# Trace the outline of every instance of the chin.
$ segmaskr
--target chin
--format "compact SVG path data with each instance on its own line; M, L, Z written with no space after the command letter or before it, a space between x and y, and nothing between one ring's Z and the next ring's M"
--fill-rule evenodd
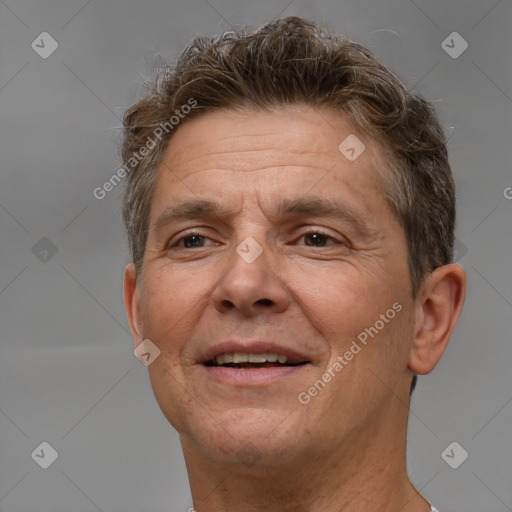
M206 454L216 463L224 464L231 469L237 465L241 471L247 470L256 473L270 470L273 468L282 467L294 463L295 459L300 459L296 443L289 439L283 445L283 440L275 439L272 443L269 438L261 437L251 439L245 435L238 438L214 439L210 439L210 445L206 449Z
M180 432L183 441L194 446L194 450L199 449L207 457L218 463L224 463L231 467L235 464L254 471L279 466L291 462L297 455L299 443L298 435L299 431L298 425L291 425L290 417L282 413L278 415L267 409L245 408L227 410L222 413L193 420L189 420L187 430Z

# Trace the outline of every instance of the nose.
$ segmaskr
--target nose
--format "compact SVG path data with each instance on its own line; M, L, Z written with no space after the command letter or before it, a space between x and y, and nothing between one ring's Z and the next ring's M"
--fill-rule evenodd
M236 311L246 316L251 317L263 313L281 313L289 306L289 296L287 287L271 267L270 248L265 248L259 256L253 261L249 258L245 258L234 250L213 292L212 297L215 307L220 312L225 313ZM243 242L239 247L243 246Z

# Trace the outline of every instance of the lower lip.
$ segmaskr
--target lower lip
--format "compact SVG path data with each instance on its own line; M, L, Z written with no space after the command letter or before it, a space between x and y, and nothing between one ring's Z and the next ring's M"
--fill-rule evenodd
M217 381L231 384L252 385L256 385L270 383L286 377L292 376L302 371L308 364L303 365L265 368L244 369L240 369L224 367L215 367L203 366L210 376Z

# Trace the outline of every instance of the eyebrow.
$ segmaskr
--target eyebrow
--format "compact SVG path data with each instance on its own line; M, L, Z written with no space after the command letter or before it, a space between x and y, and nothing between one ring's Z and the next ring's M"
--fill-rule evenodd
M273 212L274 217L283 219L297 217L322 217L337 218L345 220L352 224L361 235L370 237L376 234L368 225L360 214L351 206L337 200L315 197L301 197L296 199L282 199L274 208ZM183 202L177 205L169 206L165 208L153 225L153 229L158 230L172 221L184 220L218 218L223 221L235 216L233 212L222 207L216 200L192 200Z
M207 200L194 200L190 201L186 201L174 206L169 206L165 208L153 225L153 229L158 230L162 228L165 225L173 221L192 219L203 219L215 217L218 217L222 219L230 216L229 212L221 207L221 205L215 201Z

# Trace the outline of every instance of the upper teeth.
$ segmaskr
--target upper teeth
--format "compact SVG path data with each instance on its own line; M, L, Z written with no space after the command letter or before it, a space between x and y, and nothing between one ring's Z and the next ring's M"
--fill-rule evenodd
M253 363L276 362L283 364L287 362L287 356L272 353L250 354L244 353L225 353L219 355L215 357L215 362L219 365L227 363Z

